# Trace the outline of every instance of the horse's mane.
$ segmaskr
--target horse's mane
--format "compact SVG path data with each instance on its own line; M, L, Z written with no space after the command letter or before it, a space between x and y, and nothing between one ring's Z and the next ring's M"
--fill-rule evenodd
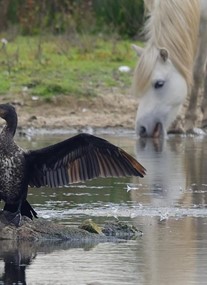
M153 9L153 8L155 1L153 0L144 0L145 9L147 12L151 12Z
M153 69L159 56L159 49L164 48L168 51L170 59L175 66L185 79L189 87L192 83L192 75L193 63L195 58L200 16L200 0L145 0L146 7L149 12L149 19L146 21L145 30L147 38L147 43L142 55L141 56L135 71L135 86L138 91L142 91L149 84Z

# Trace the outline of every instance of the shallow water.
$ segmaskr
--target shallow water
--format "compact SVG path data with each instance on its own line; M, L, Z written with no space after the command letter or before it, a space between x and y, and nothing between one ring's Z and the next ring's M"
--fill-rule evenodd
M48 189L29 189L29 200L37 211L39 216L68 225L79 225L85 218L91 218L100 224L116 218L132 223L143 231L143 236L131 241L117 243L89 244L73 244L65 242L28 243L0 242L0 284L96 284L160 284L206 284L207 276L207 152L207 138L201 137L171 137L163 143L151 140L136 140L132 133L116 136L101 135L135 156L147 168L147 176L143 179L132 178L112 179L97 179L84 183L72 185L66 188ZM41 147L63 139L63 137L39 136L32 139L19 138L18 142L22 147L33 148Z

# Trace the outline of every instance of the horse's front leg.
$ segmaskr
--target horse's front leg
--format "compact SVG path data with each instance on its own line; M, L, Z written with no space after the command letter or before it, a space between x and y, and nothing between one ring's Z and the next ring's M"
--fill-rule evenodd
M203 79L203 55L200 48L199 49L198 54L196 60L193 72L193 85L190 94L188 96L189 101L188 106L186 110L185 117L185 125L184 129L188 132L193 132L194 127L197 126L198 119L200 111L200 109L198 109L198 101L199 93L202 87Z
M207 43L207 21L206 17L207 15L205 15L205 21L203 18L201 21L202 32L201 37L201 43L200 45L202 46L203 60L202 64L204 65L205 63L204 76L203 74L204 80L204 89L201 104L201 108L203 115L201 126L203 128L207 128L207 66L206 62L207 58L207 47L206 49Z
M184 127L187 132L193 132L194 127L197 125L198 115L198 111L197 104L198 106L197 100L198 102L198 96L201 83L200 78L196 76L194 76L194 84L191 91L189 95L189 103L186 111L185 118L185 127Z
M186 112L185 121L185 128L188 132L188 130L192 130L196 125L196 124L199 120L199 116L201 113L200 107L198 110L198 99L200 94L202 94L204 73L204 64L206 60L207 52L206 46L207 44L207 20L201 19L199 35L198 49L195 63L193 73L193 85L189 98L189 104ZM206 117L207 119L207 98L205 98L204 97L203 103L202 101L201 105L204 110L205 116L204 121ZM205 97L207 96L207 85L206 88Z
M203 115L202 122L202 128L205 128L206 130L207 126L207 64L205 67L204 87L203 98L202 100L201 107Z

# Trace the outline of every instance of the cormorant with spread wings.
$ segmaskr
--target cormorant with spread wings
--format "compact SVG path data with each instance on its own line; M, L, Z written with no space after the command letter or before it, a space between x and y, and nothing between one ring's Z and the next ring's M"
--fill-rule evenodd
M8 221L18 226L21 220L21 214L30 218L37 217L37 214L27 200L28 185L32 187L39 187L43 186L54 187L62 186L99 177L103 177L138 176L143 177L145 174L145 168L136 160L130 155L120 148L99 137L83 133L53 145L37 150L24 150L15 143L14 138L17 126L17 115L14 107L9 104L0 104L0 117L4 119L6 123L0 135L0 200L5 201L4 214Z

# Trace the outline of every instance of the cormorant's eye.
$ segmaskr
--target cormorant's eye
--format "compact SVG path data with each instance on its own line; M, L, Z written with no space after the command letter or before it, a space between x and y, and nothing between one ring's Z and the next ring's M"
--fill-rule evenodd
M165 82L164 80L159 80L154 83L154 87L155 89L162 88L164 86Z

